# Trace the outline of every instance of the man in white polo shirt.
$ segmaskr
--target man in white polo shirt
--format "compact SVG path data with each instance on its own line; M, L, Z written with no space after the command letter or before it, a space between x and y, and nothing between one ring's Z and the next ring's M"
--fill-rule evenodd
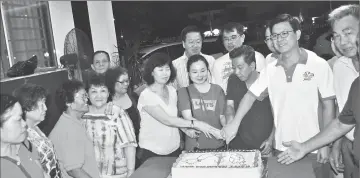
M332 42L335 48L342 56L337 59L333 64L334 86L339 113L342 111L348 98L349 91L353 82L359 75L359 60L357 55L356 36L359 31L359 17L360 5L344 5L333 10L329 15L329 19L333 32ZM341 149L344 166L344 178L350 178L351 171L354 166L352 155L354 135L354 128L343 139ZM332 150L332 156L330 161L332 162L334 170L337 171L337 167L339 167L340 144L334 143Z
M225 24L221 32L222 36L223 44L228 53L221 57L217 59L216 60L212 69L213 80L211 81L215 84L217 84L223 88L224 92L228 91L227 90L227 84L229 76L233 73L232 68L232 62L229 56L229 52L236 48L241 47L245 39L244 28L244 26L239 23L234 22L230 22L230 23ZM255 50L256 67L256 71L260 72L264 67L265 65L265 60L264 56L260 53L256 51Z
M234 119L223 128L226 138L227 143L234 138L238 129L242 119L250 109L255 100L261 96L261 94L268 90L269 95L274 114L275 136L275 150L283 151L287 148L281 143L293 140L303 142L314 136L329 123L335 117L334 102L335 95L333 87L333 74L327 62L312 52L309 52L299 47L298 42L300 38L301 34L299 21L287 14L281 14L272 21L271 26L272 33L271 38L277 51L281 52L281 57L275 62L269 64L261 72L257 80L250 86L249 91L243 98L239 106ZM313 160L314 173L317 178L330 178L330 168L329 164L319 164L327 162L329 149L326 145L318 151L318 155L310 153L309 158ZM319 106L323 107L321 115L318 112Z
M187 62L189 57L196 54L199 54L205 57L205 58L209 64L209 69L212 69L215 61L215 58L209 55L203 54L201 53L203 38L203 36L200 30L195 26L187 26L182 30L181 35L182 43L185 50L183 56L180 57L176 59L172 62L174 67L176 68L177 74L176 79L172 85L177 89L189 86L189 80L187 68ZM210 71L208 79L211 81L211 73Z

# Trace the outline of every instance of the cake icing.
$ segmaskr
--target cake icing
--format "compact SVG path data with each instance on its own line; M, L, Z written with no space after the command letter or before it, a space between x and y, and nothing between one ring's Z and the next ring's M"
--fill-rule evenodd
M230 151L216 151L188 152L183 152L176 161L173 165L172 170L172 178L202 178L200 177L209 178L216 178L225 176L230 177L260 178L262 174L262 170L263 168L261 159L261 155L260 151L256 150L245 151L237 150Z

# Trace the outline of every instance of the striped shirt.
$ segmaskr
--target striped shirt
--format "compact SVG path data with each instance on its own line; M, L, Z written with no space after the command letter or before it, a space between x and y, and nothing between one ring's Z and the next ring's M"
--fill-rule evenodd
M126 157L124 149L126 147L137 147L136 138L132 122L127 114L124 110L120 109L118 116L112 116L101 114L96 114L86 113L83 117L85 124L86 129L93 143L94 148L95 152L95 156L99 169L101 175L120 175L120 177L127 177L127 171ZM119 107L113 106L117 108Z
M187 57L184 52L183 56L180 57L176 59L172 62L173 66L175 67L177 72L176 79L172 85L174 88L178 89L180 88L189 86L189 78L187 69L186 65L187 66L188 57ZM207 61L209 64L209 70L211 70L212 69L215 62L215 58L209 55L204 54L200 53ZM209 72L208 81L211 81L211 72Z

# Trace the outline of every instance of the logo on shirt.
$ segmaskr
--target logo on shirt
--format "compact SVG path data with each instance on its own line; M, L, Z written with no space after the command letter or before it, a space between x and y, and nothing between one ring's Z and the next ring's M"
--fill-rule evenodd
M303 74L304 80L305 81L309 81L314 77L314 73L312 73L308 71L307 71Z
M201 109L204 111L215 111L216 105L217 100L204 100L196 99L192 99L192 103L193 103L194 110Z
M222 75L223 77L221 78L225 79L230 78L228 77L232 74L233 70L232 68L232 64L231 62L227 62L223 64L225 65L224 66L222 71Z

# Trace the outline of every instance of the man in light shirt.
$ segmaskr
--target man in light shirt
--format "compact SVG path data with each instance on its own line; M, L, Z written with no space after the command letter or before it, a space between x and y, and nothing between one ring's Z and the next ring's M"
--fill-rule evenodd
M339 53L341 56L333 64L334 86L338 108L338 114L342 111L348 98L350 88L353 82L359 75L359 60L357 55L356 40L356 36L359 31L359 5L345 5L333 10L329 15L329 21L332 27L333 33L332 42L334 47L335 53ZM354 166L352 155L354 135L354 129L352 129L342 141L341 146L339 141L334 143L332 150L331 159L330 161L333 165L334 170L338 173L340 158L340 147L342 154L344 166L344 178L350 178L351 171Z
M203 36L200 30L195 26L187 26L182 30L181 35L182 43L185 50L183 55L176 59L172 62L177 71L177 73L176 80L171 84L177 89L189 86L189 80L187 68L187 62L190 56L197 54L199 54L205 57L205 58L209 64L209 69L212 69L214 64L215 59L212 56L204 54L201 53L203 38ZM209 74L209 78L208 78L211 82L211 72Z
M242 24L234 22L230 22L230 23L225 24L221 32L222 36L223 44L228 53L223 56L219 58L215 61L214 66L212 70L213 78L213 83L217 84L223 88L224 92L228 91L227 90L227 82L229 77L232 73L232 62L229 56L229 52L236 48L241 47L245 40L244 27ZM264 67L265 65L265 60L264 56L260 53L256 51L255 50L256 66L256 71L260 72Z

